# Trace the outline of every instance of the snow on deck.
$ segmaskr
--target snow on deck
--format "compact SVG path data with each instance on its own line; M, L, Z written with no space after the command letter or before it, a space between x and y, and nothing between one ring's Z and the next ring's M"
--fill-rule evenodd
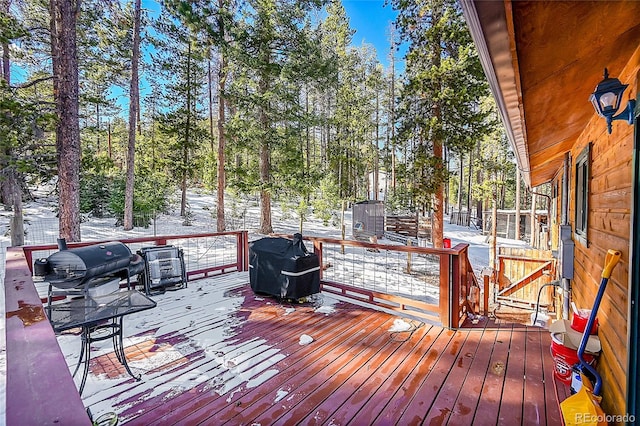
M95 417L116 411L122 424L319 424L360 424L389 423L408 424L423 421L472 423L476 419L501 419L506 424L524 424L536 412L539 424L553 424L559 419L550 378L553 370L548 332L530 328L490 330L449 330L337 300L326 294L315 295L307 303L293 303L255 295L249 287L246 272L190 282L188 288L152 297L158 302L158 308L124 317L125 351L134 373L142 373L142 381L132 379L115 359L110 341L96 343L93 348L89 375L82 400ZM75 369L80 345L79 335L66 335L58 338L71 370Z

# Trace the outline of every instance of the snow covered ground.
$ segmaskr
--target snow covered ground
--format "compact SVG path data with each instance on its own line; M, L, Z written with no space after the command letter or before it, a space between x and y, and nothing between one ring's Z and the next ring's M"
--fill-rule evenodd
M82 241L103 240L142 236L192 234L206 232L215 232L216 226L215 212L216 194L193 190L188 195L191 218L189 226L185 226L184 221L176 212L158 216L151 226L127 231L115 226L115 219L86 217L81 226ZM364 251L351 250L347 251L352 269L347 268L339 273L337 265L330 273L361 275L361 280L371 280L372 276L383 274L386 287L377 290L416 297L416 291L424 300L434 303L437 298L437 286L433 292L427 284L429 259L414 257L413 268L418 271L423 267L424 273L415 274L406 280L400 270L406 263L406 254L396 259L397 271L392 268L379 269L379 255ZM40 192L38 200L26 204L24 210L26 236L25 244L55 243L58 236L58 220L56 216L57 200L52 196ZM469 243L469 259L477 274L489 266L489 243L479 230L445 223L444 237L452 239L452 244ZM229 228L250 230L250 241L262 237L256 231L259 224L259 207L257 201L234 199L228 196L226 203ZM304 222L302 232L306 236L341 237L338 211L327 226L312 215ZM0 419L4 419L6 364L5 353L4 290L0 294L0 388ZM289 234L299 232L299 220L293 211L282 208L276 204L273 210L273 232ZM0 216L0 261L4 264L5 249L10 245L8 234L11 212L1 211ZM351 210L345 213L346 238L351 239ZM499 239L498 244L502 246L525 246L523 242ZM63 351L76 350L76 346L67 348L66 337L60 340ZM396 244L381 238L380 243ZM4 268L1 269L0 277L4 282ZM92 394L90 383L85 392ZM347 263L334 260L334 265ZM336 251L333 256L343 256ZM355 264L362 272L355 271ZM421 284L413 283L417 279Z

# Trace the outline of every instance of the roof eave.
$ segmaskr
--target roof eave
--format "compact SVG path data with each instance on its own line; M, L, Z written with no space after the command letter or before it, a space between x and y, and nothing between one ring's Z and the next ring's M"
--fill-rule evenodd
M492 15L491 25L484 25L484 28L491 28L491 34L487 34L483 28L483 17L479 16L473 0L461 0L464 15L473 40L477 48L480 60L499 110L502 121L505 127L508 139L516 158L518 168L526 184L531 187L531 176L525 124L517 56L515 52L515 42L512 23L511 4L510 0L491 2L491 8L484 7L483 12ZM490 36L492 41L487 41Z

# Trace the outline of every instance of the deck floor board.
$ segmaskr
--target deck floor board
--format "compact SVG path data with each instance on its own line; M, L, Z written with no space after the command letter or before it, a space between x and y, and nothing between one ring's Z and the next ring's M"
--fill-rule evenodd
M475 353L467 375L461 386L461 390L456 401L452 406L453 410L452 416L461 424L472 424L474 419L479 402L478 396L482 391L486 375L489 370L492 352L489 348L493 348L496 340L497 330L476 331L472 334L481 334L478 350Z
M515 330L512 333L511 338L506 366L506 374L500 407L499 418L499 424L522 424L523 418L522 414L523 406L526 401L524 397L525 371L526 341L526 334Z
M142 375L142 381L135 381L124 372L111 351L98 347L90 365L90 374L83 401L96 415L109 410L118 413L122 425L249 424L361 425L366 424L487 424L556 424L560 421L548 332L536 328L507 326L452 330L404 318L407 331L392 330L400 317L322 295L304 304L290 303L255 295L247 284L247 274L231 274L225 277L205 279L189 283L189 288L155 297L159 308L125 319L125 349L130 365ZM67 349L68 367L74 369L78 354ZM304 333L314 340L305 345L299 343Z

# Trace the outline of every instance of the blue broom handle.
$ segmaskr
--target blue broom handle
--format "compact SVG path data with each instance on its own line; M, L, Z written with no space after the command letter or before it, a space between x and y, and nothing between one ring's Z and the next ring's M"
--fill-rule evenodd
M602 385L602 380L595 368L585 361L583 357L590 334L592 328L596 318L600 303L604 294L610 276L613 269L620 259L621 252L619 251L609 249L605 258L605 266L602 273L602 278L596 298L584 331L582 337L580 345L577 354L580 362L582 366L592 373L596 380L593 390L594 395L599 397Z

